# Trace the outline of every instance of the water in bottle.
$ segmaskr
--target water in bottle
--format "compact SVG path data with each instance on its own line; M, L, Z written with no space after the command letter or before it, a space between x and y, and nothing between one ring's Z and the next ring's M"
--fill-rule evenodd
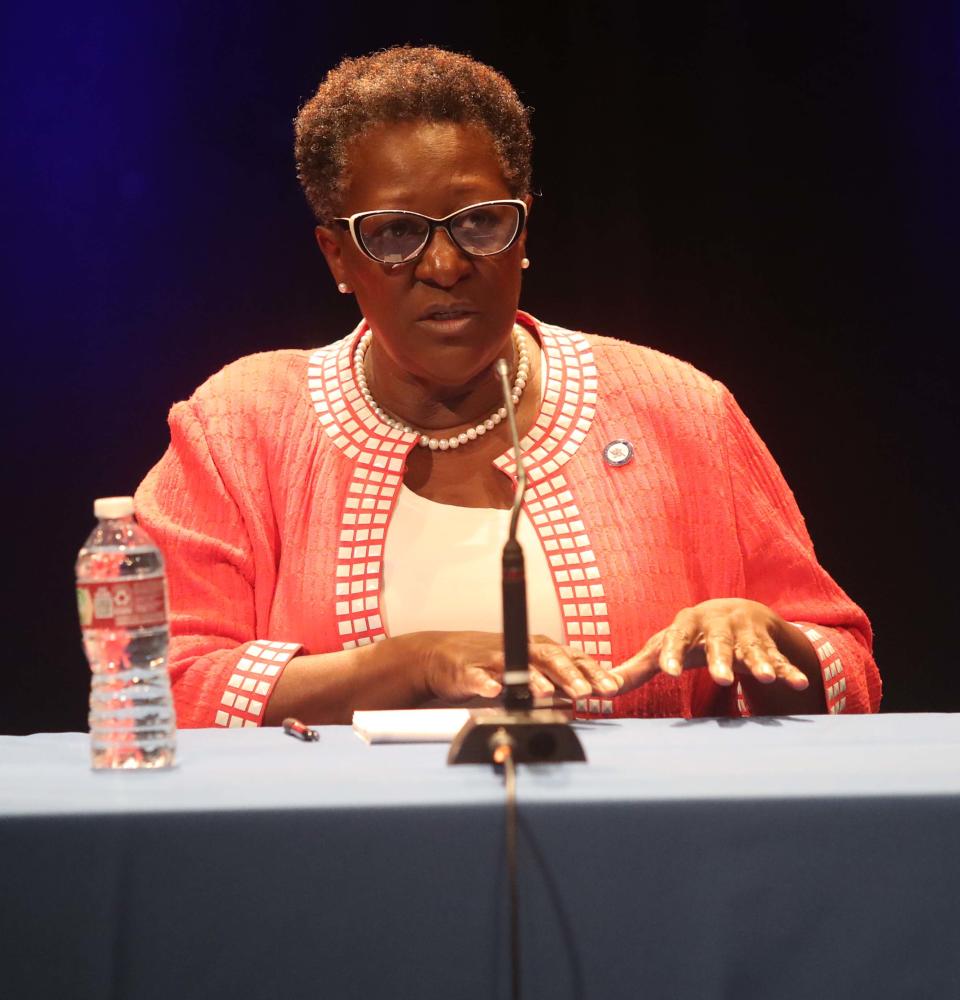
M168 628L165 575L162 554L135 520L132 497L98 498L93 511L99 522L78 554L76 566L77 594L84 647L92 672L89 719L93 768L97 769L169 767L174 763L176 725L167 666Z

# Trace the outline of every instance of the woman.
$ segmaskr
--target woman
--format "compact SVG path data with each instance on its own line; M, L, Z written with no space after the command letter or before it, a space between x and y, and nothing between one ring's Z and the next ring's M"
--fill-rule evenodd
M792 496L772 459L725 388L681 362L643 348L545 325L518 310L530 203L530 135L526 110L504 77L468 58L431 48L400 48L344 63L330 73L296 119L299 179L318 221L316 239L340 293L355 296L364 321L347 337L315 352L281 351L249 357L225 368L170 413L171 447L137 492L138 515L167 555L173 622L171 666L180 725L259 726L293 714L313 723L348 722L353 710L461 701L500 693L499 555L514 487L514 467L493 364L508 360L529 482L520 529L527 562L535 694L561 689L585 715L696 715L877 710L880 690L866 618L819 566Z

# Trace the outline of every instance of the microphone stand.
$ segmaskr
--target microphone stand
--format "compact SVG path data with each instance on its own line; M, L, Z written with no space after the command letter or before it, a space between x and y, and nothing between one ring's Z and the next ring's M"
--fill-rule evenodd
M554 763L586 760L579 738L569 723L569 714L555 709L534 709L530 688L528 626L523 552L516 535L527 478L521 455L515 412L511 395L507 362L500 358L496 364L511 432L517 473L517 482L511 514L508 538L503 548L502 563L503 634L504 642L504 710L471 717L454 738L448 754L447 764L501 764L506 750L516 763Z

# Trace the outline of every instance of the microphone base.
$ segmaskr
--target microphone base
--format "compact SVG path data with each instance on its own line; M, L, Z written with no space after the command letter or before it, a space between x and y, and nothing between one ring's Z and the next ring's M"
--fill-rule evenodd
M503 742L510 742L515 763L544 764L567 762L586 762L586 757L577 734L569 724L568 714L551 709L535 709L528 712L505 712L474 717L467 721L452 742L447 759L447 764L494 764L494 750Z

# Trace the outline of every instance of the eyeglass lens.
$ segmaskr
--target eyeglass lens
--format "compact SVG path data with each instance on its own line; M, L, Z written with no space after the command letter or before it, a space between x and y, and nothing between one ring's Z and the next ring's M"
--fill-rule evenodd
M431 224L427 219L413 214L386 212L376 212L359 220L357 230L364 246L372 256L386 263L399 263L410 259L421 251L430 238ZM481 205L471 207L452 217L448 223L448 231L456 244L467 253L478 256L485 256L499 253L509 245L518 231L520 213L515 205Z

